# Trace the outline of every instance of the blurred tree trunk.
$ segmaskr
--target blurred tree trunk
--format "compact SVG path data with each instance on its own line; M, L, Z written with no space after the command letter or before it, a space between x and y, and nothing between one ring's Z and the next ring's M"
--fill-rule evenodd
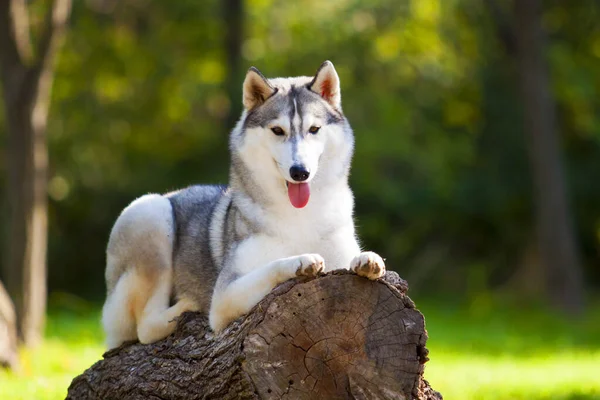
M228 133L233 128L241 112L242 97L241 92L242 70L241 66L242 62L242 57L241 53L244 31L244 5L243 0L224 0L222 3L222 10L225 29L225 66L226 70L225 85L227 96L230 102L229 109L224 119L225 129Z
M581 312L583 305L583 288L581 268L569 205L555 118L555 111L551 92L548 65L544 57L546 38L541 24L542 14L541 0L514 0L516 48L524 110L524 120L534 187L535 216L537 244L546 279L546 288L551 299L556 306L571 312Z
M0 368L3 367L13 368L17 367L18 362L17 349L16 320L14 306L3 285L0 281Z
M1 0L0 5L0 63L4 105L8 138L7 155L7 191L9 214L5 266L6 287L15 304L19 338L27 345L34 345L41 339L44 323L46 304L47 187L47 171L48 161L46 137L46 126L55 57L63 38L71 8L71 0L54 0L49 6L34 54L31 43L26 0Z

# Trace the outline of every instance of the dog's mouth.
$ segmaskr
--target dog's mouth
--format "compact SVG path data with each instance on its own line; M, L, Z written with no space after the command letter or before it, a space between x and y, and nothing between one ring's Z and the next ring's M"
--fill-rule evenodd
M286 185L288 192L288 196L291 204L296 208L302 208L306 206L309 200L310 196L310 184L306 182L296 183L292 183L286 180Z

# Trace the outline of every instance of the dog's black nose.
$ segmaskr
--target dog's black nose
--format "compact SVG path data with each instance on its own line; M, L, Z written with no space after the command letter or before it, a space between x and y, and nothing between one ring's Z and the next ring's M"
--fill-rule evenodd
M301 182L307 180L310 174L309 170L306 167L302 165L293 165L290 169L290 176L291 176L293 180Z

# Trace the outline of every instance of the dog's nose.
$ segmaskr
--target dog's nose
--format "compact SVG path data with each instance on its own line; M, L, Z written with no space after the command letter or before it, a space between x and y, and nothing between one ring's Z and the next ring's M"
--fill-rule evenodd
M301 182L307 180L310 174L309 170L306 167L302 165L293 165L290 169L290 176L291 176L293 180Z

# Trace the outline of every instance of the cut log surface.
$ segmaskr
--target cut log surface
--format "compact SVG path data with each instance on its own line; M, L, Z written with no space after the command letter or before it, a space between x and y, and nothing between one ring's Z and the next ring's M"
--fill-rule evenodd
M199 313L184 313L180 319L176 331L164 340L148 345L130 343L105 353L103 359L74 379L68 391L67 399L392 399L442 399L441 395L430 388L423 378L424 363L428 360L425 345L427 338L423 317L406 294L407 284L393 272L388 272L382 280L370 281L347 271L340 270L309 279L293 279L278 286L247 315L237 320L217 336L210 330L205 316Z

